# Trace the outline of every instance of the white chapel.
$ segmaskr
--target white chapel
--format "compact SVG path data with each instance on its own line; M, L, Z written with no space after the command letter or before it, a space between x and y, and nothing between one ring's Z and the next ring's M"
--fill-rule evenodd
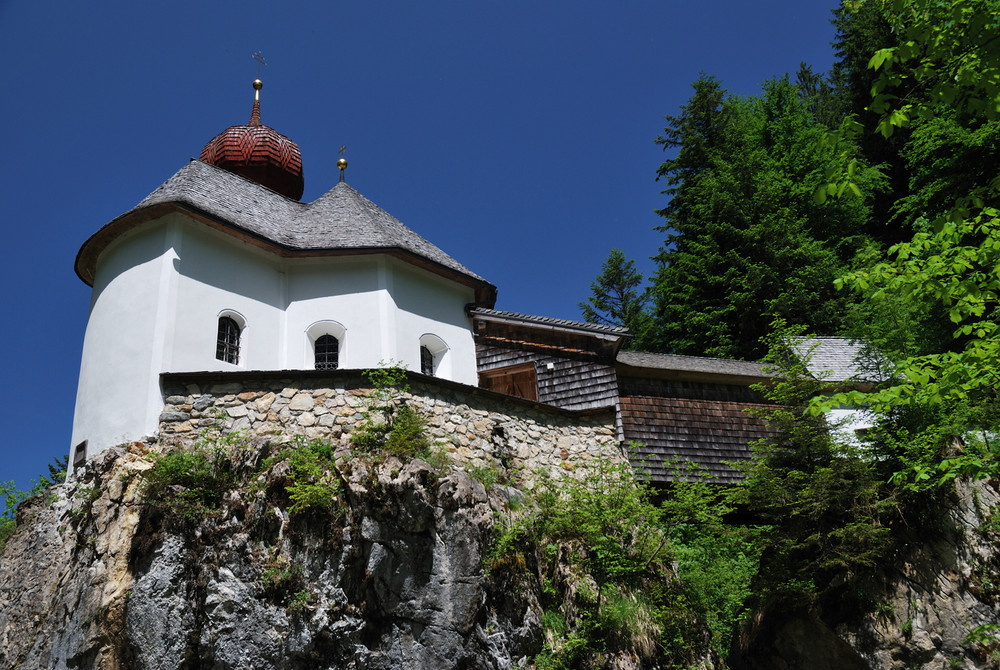
M340 159L341 181L313 203L300 202L303 186L301 155L297 144L260 122L260 83L258 79L249 123L228 128L205 145L199 160L192 160L135 207L103 226L84 243L76 258L76 272L93 290L84 343L72 437L74 463L111 446L155 434L163 404L159 374L178 371L277 370L374 367L389 360L444 379L475 385L478 379L475 347L468 307L493 308L497 289L360 194L344 181L345 160Z

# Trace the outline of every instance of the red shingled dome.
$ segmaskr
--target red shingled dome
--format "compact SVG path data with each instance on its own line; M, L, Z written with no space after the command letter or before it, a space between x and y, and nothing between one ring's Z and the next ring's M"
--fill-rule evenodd
M201 152L200 160L244 177L290 198L297 200L301 198L304 188L301 154L296 143L261 122L259 100L255 100L250 120L247 125L231 126L207 143Z

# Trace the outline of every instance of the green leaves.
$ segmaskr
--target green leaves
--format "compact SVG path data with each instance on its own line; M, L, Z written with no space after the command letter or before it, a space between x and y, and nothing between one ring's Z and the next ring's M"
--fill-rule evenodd
M289 512L292 516L307 513L316 513L321 514L333 512L342 501L343 483L336 466L332 445L322 440L307 441L303 436L297 435L294 439L271 458L272 463L287 459L290 466L289 483L285 488L290 500Z
M952 333L957 345L955 350L910 358L900 363L899 372L909 382L881 390L871 398L882 411L889 411L894 404L901 402L919 402L934 403L967 397L970 392L991 390L1000 380L1000 335L995 318L984 318L1000 309L1000 275L996 272L1000 261L1000 213L988 207L974 219L957 223L945 222L936 234L920 233L910 242L894 247L894 259L845 278L846 284L863 291L871 284L881 286L883 290L906 295L927 309L940 305L951 322L957 326Z
M887 16L895 32L904 38L897 47L879 49L871 57L867 66L877 73L872 89L872 111L883 115L878 129L888 138L894 128L908 124L913 117L928 121L944 106L963 115L975 115L989 119L1000 119L1000 41L996 37L1000 32L1000 3L994 0L893 0ZM902 90L904 98L884 97L885 91Z

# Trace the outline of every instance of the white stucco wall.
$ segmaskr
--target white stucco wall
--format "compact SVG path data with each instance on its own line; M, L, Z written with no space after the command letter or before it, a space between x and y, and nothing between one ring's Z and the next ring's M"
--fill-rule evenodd
M169 356L165 362L164 371L233 370L248 369L283 369L284 333L282 329L284 305L284 277L280 260L265 251L193 222L187 222L182 228L181 242L175 267L177 286L176 308L165 327L171 329ZM219 316L230 312L235 313L245 325L241 338L241 349L238 365L215 359Z
M861 444L859 437L867 430L874 426L874 421L870 412L862 409L843 407L830 410L827 414L827 421L833 428L834 435L844 442L857 446Z
M474 385L478 382L471 324L463 308L475 299L472 289L383 254L317 258L282 258L176 213L143 225L115 241L100 257L84 345L71 445L88 440L88 456L119 443L154 434L162 407L159 372L170 371L311 369L314 365L312 342L319 334L332 333L340 340L339 368L364 368L395 360L419 372L421 337L435 345L437 376ZM219 315L230 314L242 325L239 362L235 365L215 359Z
M172 265L176 257L171 244L179 235L176 225L161 221L127 233L105 250L97 269L84 342L71 442L71 450L86 439L88 456L112 445L140 438L155 431L161 406L158 377L161 368L165 343L170 337L161 327L172 307L176 276Z
M408 369L420 372L420 339L429 335L438 338L447 348L438 364L434 375L475 386L479 385L475 349L471 322L465 312L465 306L474 301L473 289L452 282L390 258L394 262L392 296L396 311L395 346L397 354L396 359L406 364Z

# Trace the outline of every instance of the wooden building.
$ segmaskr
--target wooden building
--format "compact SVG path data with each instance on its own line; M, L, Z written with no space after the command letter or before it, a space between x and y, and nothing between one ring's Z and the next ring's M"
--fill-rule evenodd
M611 405L617 410L619 438L625 446L632 445L630 457L634 466L656 483L668 482L677 468L692 464L717 481L730 482L741 477L728 463L747 460L750 456L749 443L772 434L765 421L746 410L768 408L763 397L749 387L768 378L761 364L743 361L623 351L629 336L626 329L475 307L471 309L481 387L568 409L587 409Z

